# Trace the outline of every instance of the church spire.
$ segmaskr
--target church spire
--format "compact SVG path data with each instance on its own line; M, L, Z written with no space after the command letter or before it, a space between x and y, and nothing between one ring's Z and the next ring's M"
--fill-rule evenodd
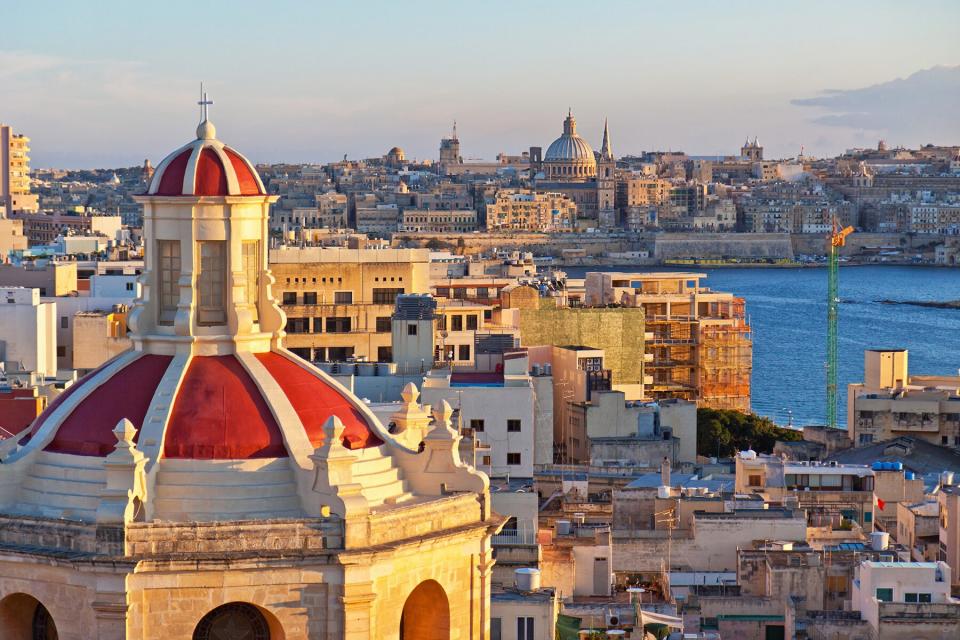
M607 119L605 118L603 138L601 149L601 157L605 159L613 159L613 154L610 139L608 124Z

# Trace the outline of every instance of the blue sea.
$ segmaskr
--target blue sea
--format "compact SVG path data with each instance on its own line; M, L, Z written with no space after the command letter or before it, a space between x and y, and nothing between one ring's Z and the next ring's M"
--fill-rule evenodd
M826 298L827 272L825 268L700 268L690 270L708 274L702 284L714 290L731 292L744 298L754 338L752 392L752 409L757 413L774 419L777 423L798 426L825 423ZM911 374L956 375L960 366L960 310L928 308L909 305L882 304L881 300L939 301L960 300L960 270L933 267L853 266L840 268L839 359L838 377L839 400L838 421L846 422L846 384L863 380L863 351L872 348L908 348ZM581 278L585 272L601 269L567 268L568 277ZM609 271L679 270L615 267Z

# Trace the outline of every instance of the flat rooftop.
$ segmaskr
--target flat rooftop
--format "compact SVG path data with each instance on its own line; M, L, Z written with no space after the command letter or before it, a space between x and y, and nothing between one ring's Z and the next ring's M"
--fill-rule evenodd
M494 591L490 593L491 600L505 602L550 602L555 596L555 591L551 588L542 588L536 591L525 592L515 589L508 589L501 591Z
M594 347L587 346L581 345L565 345L557 347L560 348L575 351L601 351L602 349Z

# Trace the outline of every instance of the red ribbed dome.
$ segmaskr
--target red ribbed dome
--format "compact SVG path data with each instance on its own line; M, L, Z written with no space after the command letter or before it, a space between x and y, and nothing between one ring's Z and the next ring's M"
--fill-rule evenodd
M266 191L253 165L242 155L214 138L215 132L212 125L206 122L198 128L198 139L171 153L158 166L148 189L148 195L167 196L251 196L264 195Z
M138 355L128 351L82 379L59 397L36 419L29 435L20 442L24 445L42 436L45 451L75 455L104 457L114 450L116 440L113 431L120 419L128 418L138 430L138 440L161 381L176 375L179 379L178 391L170 408L163 439L163 458L206 460L280 458L288 455L281 426L276 422L273 398L262 390L277 385L293 407L313 448L323 444L323 425L330 416L339 416L345 427L343 442L350 450L378 446L384 442L377 434L378 428L360 408L360 401L341 390L315 369L291 354L271 352L255 354L266 373L251 374L236 356L194 356L185 364L163 355ZM58 423L51 438L42 431L54 420ZM170 402L161 398L160 405Z

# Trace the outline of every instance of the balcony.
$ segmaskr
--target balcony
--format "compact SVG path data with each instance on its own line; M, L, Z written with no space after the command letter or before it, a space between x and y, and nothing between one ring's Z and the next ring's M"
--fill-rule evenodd
M696 345L696 340L693 336L685 337L677 337L661 334L656 334L648 341L655 345L664 345L668 346L673 345Z
M520 522L518 527L513 529L505 529L492 537L491 543L493 547L504 546L531 546L536 545L536 529L531 523L525 522Z
M939 431L939 426L936 421L929 419L923 419L918 416L917 418L899 419L893 419L891 426L891 431L920 432L930 432L935 433Z

